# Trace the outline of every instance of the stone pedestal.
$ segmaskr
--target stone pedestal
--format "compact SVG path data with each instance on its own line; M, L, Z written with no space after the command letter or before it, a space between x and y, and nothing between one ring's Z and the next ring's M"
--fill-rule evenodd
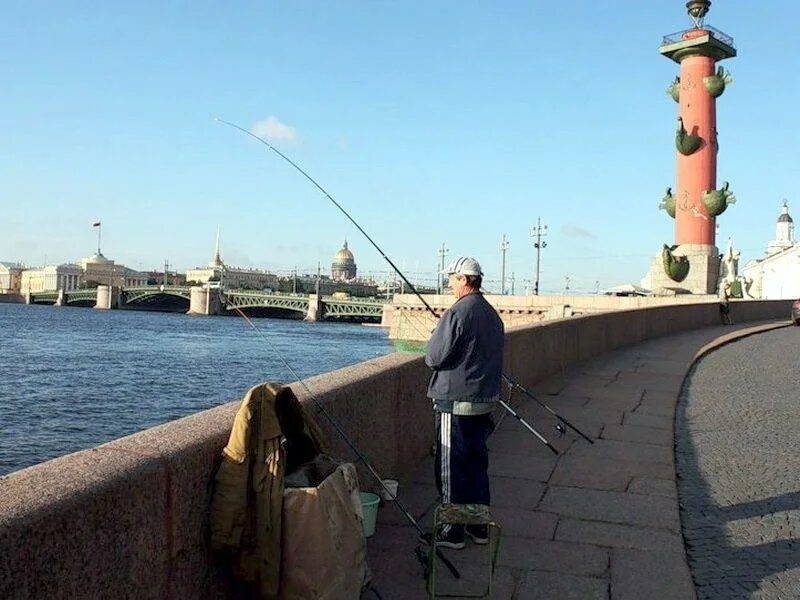
M103 285L98 285L96 293L96 303L94 308L106 310L119 308L120 288L118 287Z
M323 316L323 305L321 296L314 294L309 294L309 307L306 316L304 320L310 322L316 322L322 320Z
M210 288L205 285L199 285L190 287L190 307L186 314L193 315L218 315L223 314L224 310L222 306L220 291L218 288Z
M678 293L705 294L716 294L719 275L719 251L714 245L694 244L685 244L680 246L672 253L676 256L687 256L690 263L689 273L683 281L677 282L669 278L664 269L661 252L652 259L650 269L642 284L657 295L664 295Z

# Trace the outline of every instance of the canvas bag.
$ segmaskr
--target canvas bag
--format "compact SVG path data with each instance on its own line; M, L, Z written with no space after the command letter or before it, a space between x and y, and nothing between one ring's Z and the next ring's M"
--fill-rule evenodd
M363 587L368 583L369 573L366 561L366 539L363 532L363 516L356 467L350 463L342 463L316 487L285 488L283 498L281 573L280 600L354 600L359 598Z

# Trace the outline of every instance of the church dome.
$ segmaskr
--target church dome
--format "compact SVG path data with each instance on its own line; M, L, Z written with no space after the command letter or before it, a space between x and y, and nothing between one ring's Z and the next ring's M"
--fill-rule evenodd
M349 250L347 241L345 240L343 247L337 252L334 258L334 264L339 264L348 265L354 263L354 257L353 253Z
M778 223L793 223L793 219L791 217L788 212L788 202L784 201L782 212L778 219Z
M353 253L349 249L346 239L342 248L336 254L331 266L331 276L334 281L348 281L356 278L357 268L355 262Z
M105 257L102 253L98 252L85 261L89 264L109 264L113 262Z

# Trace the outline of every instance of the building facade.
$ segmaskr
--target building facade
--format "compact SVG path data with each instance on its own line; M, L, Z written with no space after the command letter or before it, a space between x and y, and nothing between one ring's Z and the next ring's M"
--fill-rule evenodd
M261 290L266 288L273 289L278 287L278 278L275 274L262 270L232 267L227 266L221 258L219 233L218 231L214 258L205 266L186 270L185 280L189 285L196 284L205 284L209 282L217 282L229 289L240 289Z
M789 213L788 203L785 200L776 225L776 238L768 243L765 258L751 261L744 267L745 290L747 295L755 298L770 299L795 299L800 298L800 245L795 241L793 220Z
M39 269L26 269L21 273L20 291L22 295L47 291L63 290L68 291L77 289L82 285L83 271L79 265L71 264L49 265Z
M102 253L99 252L90 257L81 259L80 264L83 274L83 281L88 286L106 285L117 287L135 287L147 285L148 275L144 273L128 268L105 257Z
M24 268L23 264L8 262L0 262L0 294L19 294L21 289L21 279Z

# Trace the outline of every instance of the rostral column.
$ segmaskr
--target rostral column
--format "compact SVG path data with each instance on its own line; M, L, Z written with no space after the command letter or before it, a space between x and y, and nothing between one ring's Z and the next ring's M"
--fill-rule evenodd
M671 248L665 245L661 257L662 269L651 269L651 287L670 287L698 294L715 293L717 288L719 252L715 246L716 218L735 200L726 182L717 190L717 155L719 148L717 137L716 100L732 80L723 67L716 67L718 61L736 56L733 38L703 23L712 3L707 0L693 0L685 3L694 28L664 37L659 52L680 65L680 74L666 91L680 105L675 141L677 152L677 174L675 191L668 189L661 206L675 219L675 243Z

